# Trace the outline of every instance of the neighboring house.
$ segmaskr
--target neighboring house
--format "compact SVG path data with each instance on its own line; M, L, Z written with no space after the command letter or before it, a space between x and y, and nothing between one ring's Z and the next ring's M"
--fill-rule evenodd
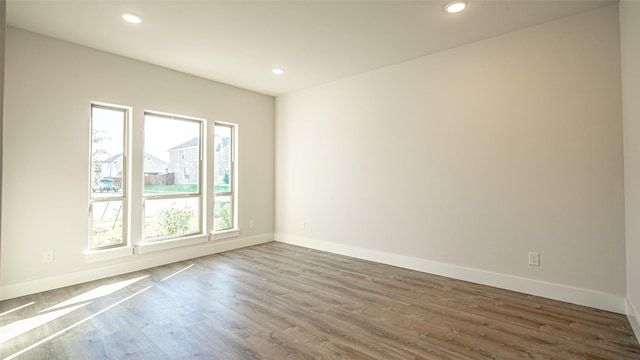
M118 154L108 158L104 160L100 163L99 178L122 178L122 170L123 166L122 162L122 154ZM95 179L96 181L99 179Z
M149 154L150 153L144 153L144 175L156 175L169 173L169 163L159 158Z
M144 153L144 173L145 177L157 175L169 174L173 173L174 177L171 183L182 184L197 184L199 173L199 137L196 137L168 150L169 154L169 163L148 153ZM230 157L230 138L226 137L216 137L215 142L215 148L217 163L215 164L217 177L216 184L226 183L224 178L225 170L229 169L230 165L229 161ZM99 178L122 178L122 154L117 154L101 161Z
M214 159L216 159L215 168L215 174L218 175L214 182L217 184L229 184L229 177L225 175L226 171L229 171L231 165L230 162L230 152L231 148L230 143L230 137L215 136L215 155Z
M122 154L118 154L101 161L99 177L104 178L122 178L123 160ZM161 159L147 153L144 153L144 169L145 175L155 175L168 173L169 168L169 163Z
M168 150L169 154L169 172L174 173L175 175L175 184L197 184L199 176L199 162L200 158L199 143L199 137L194 138Z

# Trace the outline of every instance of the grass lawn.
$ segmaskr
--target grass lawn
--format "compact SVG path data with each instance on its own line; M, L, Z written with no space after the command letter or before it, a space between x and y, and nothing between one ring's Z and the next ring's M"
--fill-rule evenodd
M172 184L174 185L156 186L145 186L143 191L147 194L155 194L176 193L198 193L198 184Z
M172 184L174 185L158 186L145 186L143 191L147 194L155 194L178 193L198 193L198 184ZM229 191L229 185L215 185L215 192L224 192Z

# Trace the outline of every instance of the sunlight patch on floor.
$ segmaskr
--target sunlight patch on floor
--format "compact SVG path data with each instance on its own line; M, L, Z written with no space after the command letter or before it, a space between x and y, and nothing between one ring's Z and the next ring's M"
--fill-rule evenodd
M143 276L110 284L101 286L98 287L85 293L41 311L41 312L45 312L56 309L72 305L77 303L89 301L93 300L97 298L109 295L128 286L141 280L149 276L147 275Z
M0 313L0 317L1 317L8 314L19 310L29 306L35 304L35 302L31 302L26 304L15 308L4 312L2 313Z
M82 304L32 317L14 322L0 328L0 344L4 342L54 320L88 304L88 302Z

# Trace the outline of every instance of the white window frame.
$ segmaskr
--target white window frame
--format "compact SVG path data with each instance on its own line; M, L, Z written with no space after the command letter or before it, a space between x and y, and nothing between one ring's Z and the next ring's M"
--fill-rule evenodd
M91 108L89 130L90 136L89 157L90 161L89 186L89 213L88 222L89 226L86 257L86 262L102 261L120 257L134 255L134 244L138 253L144 253L203 243L207 241L226 239L239 236L238 197L238 124L225 122L208 122L204 119L152 111L144 111L142 118L143 132L133 140L131 131L133 111L132 107L96 102L91 102ZM199 127L198 191L194 193L166 194L144 194L144 175L141 176L142 184L136 184L132 190L132 176L138 182L137 172L143 174L145 169L144 162L145 140L144 131L147 115L197 123ZM124 118L121 187L121 193L108 197L95 196L92 192L92 187L95 176L93 153L95 149L93 142L93 108L99 108L122 112ZM148 200L183 199L185 198L197 198L199 203L198 208L198 230L186 234L149 238L145 238L145 205ZM93 227L93 212L96 204L110 201L122 201L122 243L112 245L94 246ZM231 135L230 142L229 191L215 193L215 131L217 126L229 127ZM215 211L216 197L228 196L230 200L231 227L227 229L215 230ZM143 152L141 164L132 166L132 143L142 142L142 146L134 148ZM132 213L132 194L136 194L135 205L136 214ZM184 169L192 179L194 175L191 169ZM184 158L184 149L180 156ZM132 216L136 217L132 223Z
M213 207L212 214L209 220L212 222L212 238L216 240L240 236L238 225L238 203L237 199L238 195L237 189L238 179L238 172L237 149L238 137L237 124L222 122L214 122L213 137L214 135L213 147L211 154L211 161L213 165L214 171L212 171L213 177L213 189L211 192L213 201ZM222 192L216 193L215 186L215 129L218 125L230 128L231 135L230 144L230 151L231 163L229 168L230 174L230 190L227 192ZM224 196L229 196L231 205L230 214L232 218L230 228L217 230L215 228L215 205L216 197L221 197Z
M130 209L129 192L129 164L130 120L132 109L128 107L103 103L92 102L90 108L90 115L89 138L91 143L89 147L89 160L90 167L88 193L89 204L88 223L88 231L87 254L107 251L113 253L116 249L127 248L124 253L131 254L130 239L130 224L129 213ZM93 162L93 153L94 149L93 142L93 109L95 108L123 112L123 144L122 155L121 196L101 198L92 195L94 165ZM115 200L122 202L121 215L123 224L122 235L122 243L102 246L93 246L93 213L95 204Z
M142 194L142 216L141 251L146 248L145 252L152 251L157 248L159 250L176 247L176 241L185 242L186 246L195 240L195 243L203 242L200 238L204 233L206 213L206 199L204 195L204 188L205 172L204 165L205 131L206 120L182 115L168 114L159 112L145 111L143 117L143 129L146 122L146 116L160 117L175 120L193 122L199 124L199 162L198 189L198 193L182 194L158 195L145 195L143 189ZM145 210L146 202L150 200L184 199L187 198L199 198L198 215L199 213L198 230L195 232L163 237L146 238L145 219ZM143 133L141 140L143 142L142 151L145 151L144 141L145 137ZM172 243L169 245L163 245L158 243ZM144 173L144 164L140 170ZM144 190L144 174L142 177ZM183 157L183 149L180 156Z

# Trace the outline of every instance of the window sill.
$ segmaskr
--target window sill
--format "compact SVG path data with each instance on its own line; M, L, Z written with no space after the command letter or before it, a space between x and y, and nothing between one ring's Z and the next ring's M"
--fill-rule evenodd
M207 235L196 235L174 239L149 242L139 245L139 253L146 253L170 249L186 246L198 244L207 242L208 240Z
M238 229L230 229L232 230L228 230L217 232L211 234L211 240L215 241L216 240L220 240L235 237L239 237L240 235L240 230Z
M118 258L129 256L132 256L134 253L134 248L131 246L127 246L125 247L121 247L102 250L90 250L85 253L85 263L88 263L102 261Z

